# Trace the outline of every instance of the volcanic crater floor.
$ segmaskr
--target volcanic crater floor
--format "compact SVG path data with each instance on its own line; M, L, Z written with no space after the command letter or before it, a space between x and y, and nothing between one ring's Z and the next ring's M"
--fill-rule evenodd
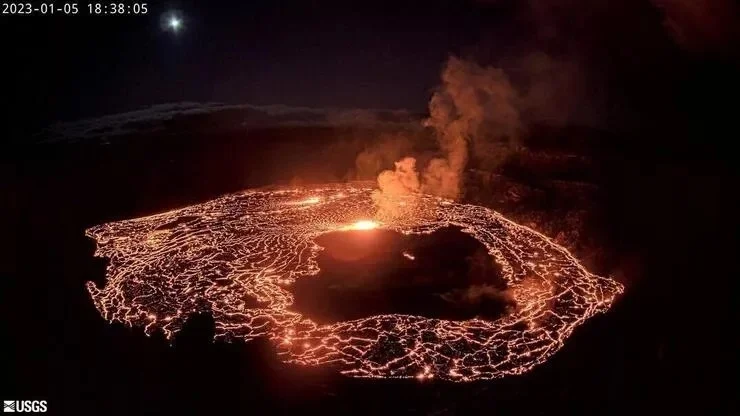
M342 231L327 233L314 239L322 249L317 256L318 274L312 277L298 280L290 289L294 296L294 303L291 309L318 323L325 324L388 314L401 314L460 321L476 318L496 319L516 306L506 291L507 286L500 267L489 254L485 246L458 227L445 227L428 234L405 234L388 230Z
M249 190L199 204L151 216L98 225L85 232L98 243L95 255L109 259L104 286L88 281L87 288L98 311L106 320L143 328L147 335L159 331L171 340L192 314L212 314L217 340L265 338L273 342L281 359L291 364L329 366L346 375L356 377L440 379L455 381L490 379L527 372L559 350L575 328L595 314L606 312L624 288L616 281L589 273L567 250L536 231L510 221L493 210L425 195L384 196L366 182L287 189Z

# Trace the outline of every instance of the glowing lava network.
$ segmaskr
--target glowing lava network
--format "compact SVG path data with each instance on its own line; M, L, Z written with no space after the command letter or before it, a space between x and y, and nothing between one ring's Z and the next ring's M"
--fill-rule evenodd
M160 329L170 340L192 313L207 312L214 316L217 339L249 339L267 337L276 344L280 357L287 362L308 365L330 365L347 375L359 377L394 377L464 381L495 378L526 372L555 353L575 328L597 312L605 312L623 288L618 282L589 273L564 249L537 232L514 223L488 208L457 203L430 196L405 196L392 202L404 207L404 215L388 215L377 209L370 183L328 185L311 189L253 190L224 196L209 202L156 215L95 226L86 231L97 243L96 255L109 258L106 285L100 289L91 281L86 285L98 310L107 320L145 327L147 335ZM318 236L331 231L387 229L405 233L429 233L448 225L459 226L486 246L493 260L500 264L517 308L494 322L480 319L452 321L400 314L374 316L331 324L318 324L291 309L294 299L289 287L298 279L311 278L318 273L317 254L322 248L313 241Z

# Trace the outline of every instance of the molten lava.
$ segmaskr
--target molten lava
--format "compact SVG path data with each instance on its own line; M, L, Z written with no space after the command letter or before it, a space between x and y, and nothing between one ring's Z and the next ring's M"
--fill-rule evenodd
M253 190L225 196L209 202L143 218L104 224L88 229L86 234L97 241L96 255L109 258L106 286L99 288L92 282L86 283L97 310L108 320L144 327L147 334L160 330L171 340L191 314L205 312L212 314L216 325L216 339L249 339L265 336L277 345L280 356L287 362L305 365L331 365L345 374L358 377L393 377L463 381L495 378L526 372L559 350L572 331L595 313L606 312L623 287L615 281L588 273L566 250L534 230L514 223L490 209L453 202L431 196L399 197L398 205L404 207L404 215L384 216L373 201L371 185L357 183L316 188L265 191ZM380 315L329 324L319 324L291 309L295 299L289 288L298 279L310 278L320 272L316 260L320 247L314 242L317 237L334 231L386 229L408 234L426 234L453 224L480 241L499 265L517 308L498 320L475 319L455 321L400 314ZM403 253L408 260L415 260L412 253Z
M345 228L345 229L350 230L370 230L378 228L380 224L378 222L370 220L361 220L356 222Z

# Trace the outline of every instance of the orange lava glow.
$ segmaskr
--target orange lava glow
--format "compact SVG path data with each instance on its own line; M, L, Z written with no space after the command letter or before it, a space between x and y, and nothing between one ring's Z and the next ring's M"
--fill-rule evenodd
M97 242L96 255L109 259L104 287L86 283L94 304L105 320L143 327L146 334L161 331L171 340L191 314L205 312L213 315L217 340L267 338L274 342L283 361L303 365L329 365L346 375L360 377L436 379L463 381L497 378L527 372L559 350L575 328L596 313L606 312L624 287L610 279L591 274L565 249L538 232L512 222L492 210L428 196L404 197L408 215L386 218L375 208L370 183L335 184L308 189L251 190L165 213L91 227L86 233ZM289 287L298 279L309 278L320 272L316 259L320 249L314 238L329 232L349 229L368 230L379 227L407 234L424 234L452 224L480 241L500 267L517 307L513 311L496 320L477 319L454 321L399 314L373 316L330 324L319 324L291 309L294 299Z
M370 230L378 228L380 224L378 222L370 220L360 220L345 228L347 230Z
M295 201L292 202L293 205L307 205L316 204L320 202L321 202L321 198L317 196L312 196L301 200Z

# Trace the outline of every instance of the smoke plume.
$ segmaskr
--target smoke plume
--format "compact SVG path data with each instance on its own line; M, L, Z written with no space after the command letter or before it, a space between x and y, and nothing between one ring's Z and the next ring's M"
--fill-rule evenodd
M424 125L432 129L437 140L440 154L428 161L420 173L416 170L416 158L406 157L395 164L395 169L382 172L377 178L381 194L393 195L420 192L453 199L459 198L463 191L463 175L465 168L472 156L479 160L503 160L501 155L506 154L517 145L522 129L519 106L521 101L519 92L515 89L502 69L483 66L451 56L442 73L442 83L429 102L429 118L424 121Z
M420 188L419 177L415 167L417 160L411 157L407 157L395 163L395 171L383 171L378 177L378 183L383 192L390 195L403 195L411 193L418 192Z
M736 54L740 38L740 30L738 25L740 21L740 8L735 1L728 0L689 1L671 0L652 0L653 4L664 13L664 26L674 39L678 45L692 52L716 52L729 51Z
M369 137L360 137L363 143L371 143L365 145L364 149L356 156L354 171L351 172L350 178L356 180L369 180L376 179L381 172L396 161L398 161L411 152L413 147L412 133L401 132L382 134L379 138Z
M377 178L379 189L372 194L372 198L378 209L378 218L393 218L405 215L408 211L413 209L414 201L412 200L399 204L398 197L418 193L420 189L419 175L416 169L416 159L412 157L406 157L395 163L395 170L384 170Z

